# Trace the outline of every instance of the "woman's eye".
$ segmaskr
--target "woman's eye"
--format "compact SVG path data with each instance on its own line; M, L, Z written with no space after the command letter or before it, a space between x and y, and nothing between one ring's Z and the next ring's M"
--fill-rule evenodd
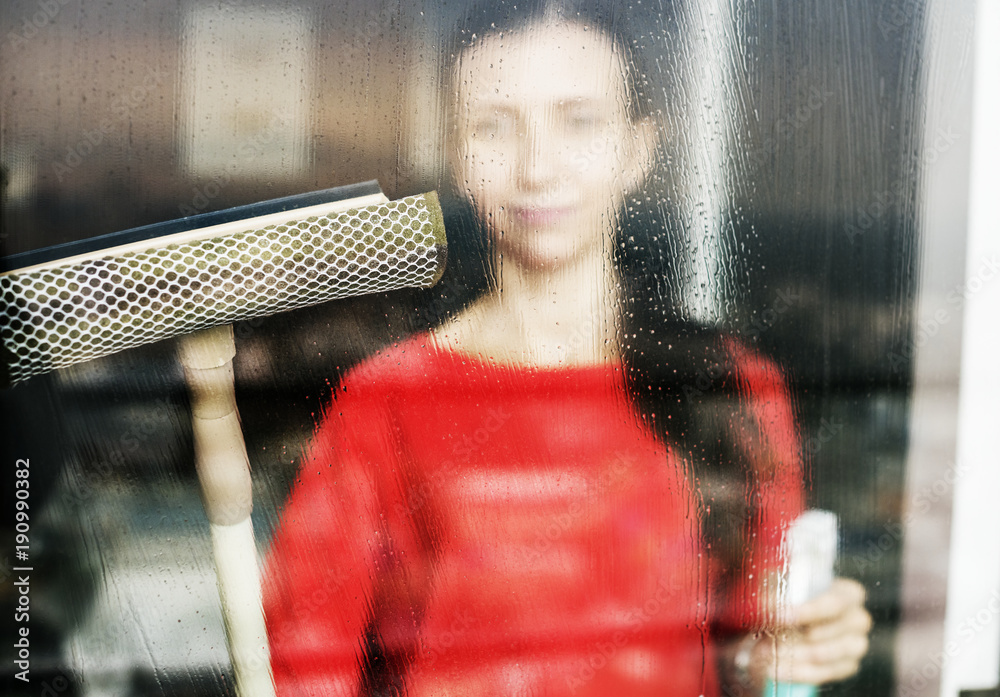
M515 132L515 124L513 118L509 116L498 114L473 121L472 128L472 134L475 139L488 140L507 137L511 135Z
M597 114L589 113L578 113L576 114L569 114L564 120L564 127L568 134L573 135L586 135L593 134L601 128L602 124L602 120Z
M495 121L480 121L472 124L471 132L474 139L489 139L495 136L498 126Z

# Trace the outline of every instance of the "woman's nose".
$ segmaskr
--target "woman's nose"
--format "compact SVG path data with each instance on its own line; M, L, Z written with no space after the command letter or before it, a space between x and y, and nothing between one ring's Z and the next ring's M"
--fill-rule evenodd
M558 167L553 146L557 143L554 134L548 133L544 123L539 120L535 120L527 125L521 137L518 167L518 174L520 183L526 190L546 190L552 188L558 178Z

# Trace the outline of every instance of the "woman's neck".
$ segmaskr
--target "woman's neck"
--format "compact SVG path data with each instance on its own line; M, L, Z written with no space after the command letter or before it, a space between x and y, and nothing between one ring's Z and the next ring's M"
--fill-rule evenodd
M451 348L510 362L550 366L598 363L619 356L617 337L619 283L609 244L577 259L571 264L549 268L529 266L507 259L496 260L497 289L476 302L454 320L438 328L435 333L441 343Z

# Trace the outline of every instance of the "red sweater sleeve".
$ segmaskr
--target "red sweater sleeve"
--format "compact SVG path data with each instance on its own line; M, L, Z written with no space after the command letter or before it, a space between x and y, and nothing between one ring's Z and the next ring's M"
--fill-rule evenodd
M376 592L373 577L381 552L382 524L378 510L384 510L386 490L377 480L379 470L391 468L394 450L391 443L391 416L385 402L365 374L356 373L344 381L309 446L271 546L265 571L264 602L276 685L279 696L340 695L354 697L358 692L359 669L365 653L365 636Z

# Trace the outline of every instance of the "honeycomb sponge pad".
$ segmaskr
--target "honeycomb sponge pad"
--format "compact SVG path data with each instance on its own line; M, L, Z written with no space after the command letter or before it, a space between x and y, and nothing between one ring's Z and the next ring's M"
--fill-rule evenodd
M447 247L441 210L435 192L394 201L297 219L293 218L256 228L251 218L242 230L208 238L173 242L168 237L150 241L148 248L68 260L4 273L0 278L3 357L7 383L13 384L35 375L130 348L201 329L345 297L410 287L431 287L443 273Z

